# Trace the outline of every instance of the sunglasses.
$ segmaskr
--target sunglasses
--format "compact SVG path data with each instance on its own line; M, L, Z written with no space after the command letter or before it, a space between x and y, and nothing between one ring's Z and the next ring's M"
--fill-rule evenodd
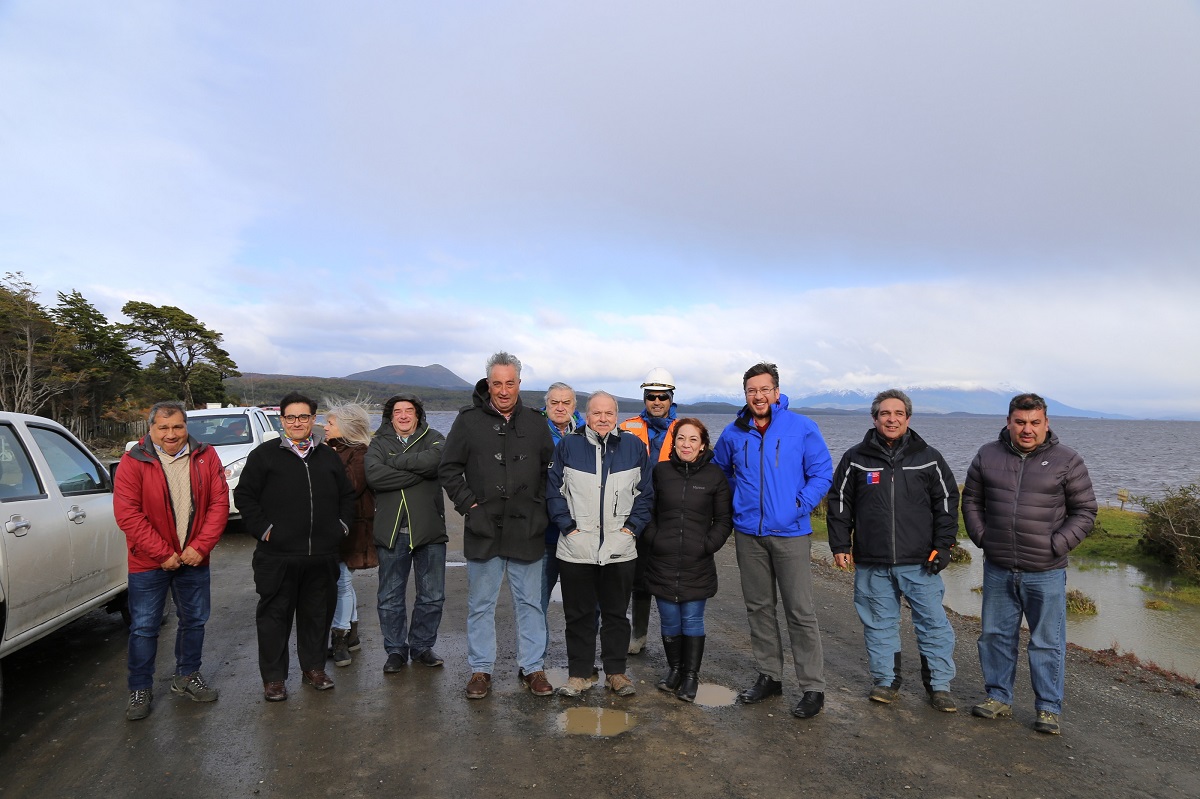
M646 400L655 401L667 401L671 399L671 395L666 393L648 393L644 395Z

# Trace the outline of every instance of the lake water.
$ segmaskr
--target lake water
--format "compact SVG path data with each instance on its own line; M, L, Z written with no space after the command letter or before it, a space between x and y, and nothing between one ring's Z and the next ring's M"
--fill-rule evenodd
M1132 567L1073 557L1068 570L1068 587L1081 589L1098 602L1099 614L1089 617L1069 617L1068 634L1069 641L1094 650L1116 647L1183 674L1200 676L1200 607L1177 604L1174 611L1146 610L1144 602L1171 586L1163 573L1151 573ZM1051 428L1065 444L1079 451L1087 465L1100 503L1118 506L1117 489L1127 489L1133 495L1160 496L1165 488L1200 481L1200 422L1169 422L1051 418ZM995 438L1004 425L1004 417L923 417L917 414L911 427L944 455L960 485L979 446ZM959 613L978 616L982 597L971 590L982 584L982 554L966 541L974 557L972 564L954 564L943 573L947 587L946 604ZM847 448L859 442L870 425L869 416L817 416L812 416L824 435L835 464ZM715 439L733 415L699 415ZM430 412L429 425L448 434L455 412ZM828 557L828 547L814 546Z
M1101 504L1118 505L1117 489L1125 489L1134 495L1161 496L1165 487L1173 487L1200 481L1200 422L1133 421L1065 418L1051 418L1051 427L1062 443L1075 449L1081 454L1089 470L1098 500ZM910 424L929 444L943 453L959 484L964 482L968 466L981 445L995 439L1004 425L1004 417L962 417L924 416L916 414ZM814 415L812 419L817 423L829 447L835 464L846 450L859 442L871 424L868 416ZM733 420L733 415L699 415L715 440L726 425ZM430 412L429 419L431 426L446 434L456 416L455 412Z

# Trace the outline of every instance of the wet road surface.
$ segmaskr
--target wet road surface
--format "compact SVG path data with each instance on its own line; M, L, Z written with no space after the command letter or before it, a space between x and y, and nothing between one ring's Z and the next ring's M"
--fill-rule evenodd
M753 706L689 705L653 688L664 662L654 613L647 654L629 659L638 696L616 699L598 685L578 700L532 697L517 683L511 601L503 588L498 613L499 656L490 697L472 703L464 699L466 569L448 568L446 608L437 650L447 660L443 669L412 665L396 676L381 673L385 658L374 609L375 572L355 574L363 645L348 668L327 667L337 688L319 693L301 684L293 655L288 702L266 704L257 670L250 537L229 533L213 554L213 615L206 630L204 674L222 695L216 704L198 704L169 693L174 620L163 625L152 715L140 722L125 721L125 631L119 617L96 612L5 660L3 716L0 720L0 797L384 797L625 797L938 796L1047 796L1200 797L1200 691L1144 673L1101 666L1083 653L1070 654L1063 736L1032 733L1032 698L1024 663L1019 673L1016 719L990 722L969 716L970 705L983 698L975 644L978 628L973 620L956 618L959 714L937 713L923 700L910 624L905 622L906 673L901 702L888 706L870 703L861 628L852 606L849 576L819 567L815 582L829 683L825 711L813 721L795 720L789 711L798 698L793 671L785 672L785 696ZM708 637L702 677L715 691L741 688L755 677L731 544L718 555L721 590L705 614ZM552 604L550 665L565 673L561 604ZM613 737L568 733L566 711L578 708L604 733L629 728ZM449 559L461 562L461 519L453 518ZM598 710L615 710L616 727L601 726Z

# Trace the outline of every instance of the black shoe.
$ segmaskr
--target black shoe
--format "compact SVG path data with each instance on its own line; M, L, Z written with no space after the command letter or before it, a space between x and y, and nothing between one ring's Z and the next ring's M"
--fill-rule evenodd
M739 693L738 700L744 704L752 704L760 702L772 696L782 695L782 682L774 679L764 674L759 674L754 685Z
M347 638L347 647L350 652L354 652L361 649L361 642L358 633L358 622L353 620L350 624L350 629Z
M694 702L698 689L698 672L702 662L705 642L705 636L684 636L682 658L683 678L678 689L675 694L680 701Z
M407 657L399 653L389 653L383 669L384 674L396 673L400 672L407 664Z
M438 667L443 665L444 661L430 648L423 651L413 657L414 662L418 662L428 667Z
M819 714L824 704L824 693L815 691L806 691L793 710L793 715L798 718L810 718Z
M657 688L664 691L674 692L679 686L683 676L681 668L683 640L683 635L668 636L663 634L662 641L669 671L657 682Z
M143 719L148 716L151 710L152 696L152 688L132 690L129 694L126 716L128 720L138 720Z

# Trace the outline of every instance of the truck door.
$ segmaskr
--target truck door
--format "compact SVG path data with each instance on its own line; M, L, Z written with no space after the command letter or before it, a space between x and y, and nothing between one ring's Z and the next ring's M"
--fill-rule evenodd
M0 422L0 523L4 524L0 536L0 569L3 573L6 614L4 633L6 639L12 638L60 615L66 608L71 587L70 536L69 525L64 523L57 493L44 483L21 437L18 426Z
M67 608L71 609L100 595L121 584L125 579L127 564L125 537L114 521L112 487L107 471L74 439L57 428L31 424L26 425L39 453L44 459L54 486L60 495L60 522L70 537L70 565L71 587L67 600Z

